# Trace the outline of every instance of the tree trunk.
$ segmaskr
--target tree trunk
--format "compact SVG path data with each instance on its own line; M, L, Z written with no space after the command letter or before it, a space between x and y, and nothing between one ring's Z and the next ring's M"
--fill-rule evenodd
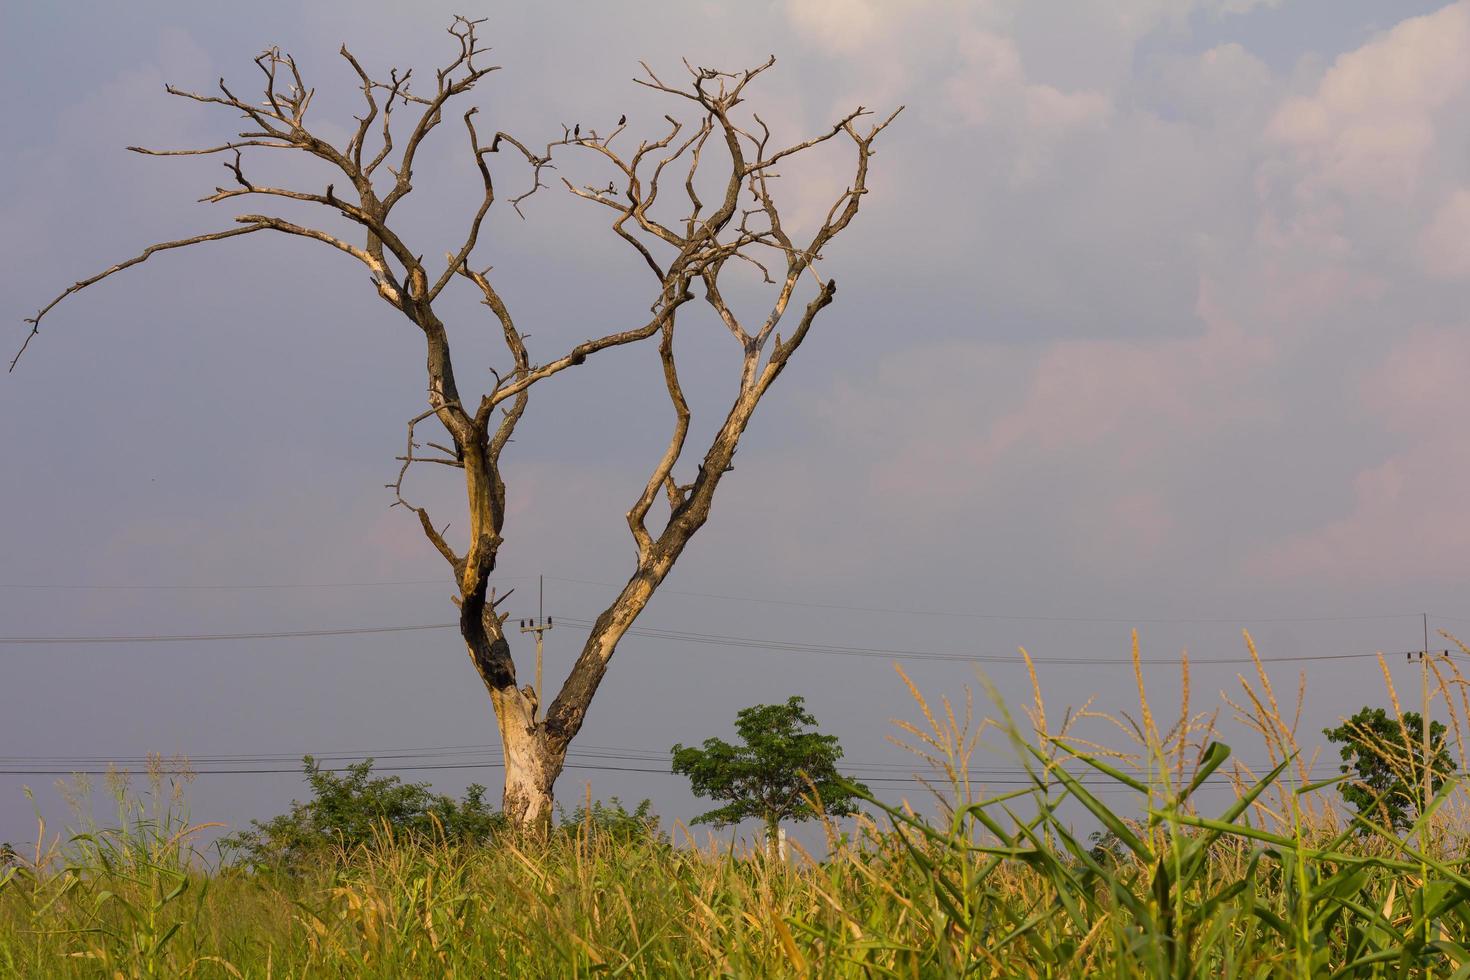
M514 828L540 835L548 834L551 827L554 783L561 770L565 757L548 744L543 728L534 722L536 703L530 692L510 689L491 692L501 738L505 770L502 813Z
M782 862L783 857L781 852L780 827L779 819L773 814L768 814L765 819L766 825L767 855L772 867Z

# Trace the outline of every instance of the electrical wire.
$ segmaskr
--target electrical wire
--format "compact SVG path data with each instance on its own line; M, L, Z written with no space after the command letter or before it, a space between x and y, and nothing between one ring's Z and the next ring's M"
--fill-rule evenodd
M173 634L140 634L49 636L0 636L0 645L76 645L137 643L203 642L303 638L411 632L458 628L457 622L428 624L364 627L351 627L297 630L225 633Z
M1420 612L1254 617L1112 617L1005 613L876 606L774 598L662 587L658 594L790 607L894 615L1030 622L1121 624L1126 625L1350 622L1421 617ZM232 591L405 587L449 584L445 578L387 581L355 581L304 583L264 583L216 584L190 583L103 584L0 583L0 590L75 591ZM544 579L549 581L619 589L623 583L548 575ZM536 576L497 576L497 581L528 581Z
M390 773L472 769L476 770L503 769L503 763L463 763L384 767L372 769L376 773ZM106 776L116 771L110 769L0 769L0 776ZM299 768L242 768L190 769L190 775L233 775L302 774ZM667 776L679 775L670 770L626 766L568 763L563 768L570 771L602 771L651 774ZM887 785L920 785L916 777L878 776L861 775L859 782ZM1022 787L1036 785L1032 779L983 778L972 781L984 786L1007 786ZM1078 780L1092 792L1127 791L1131 788L1109 781ZM341 773L350 772L347 768L324 768L317 770L322 772Z
M636 626L627 630L627 635L681 642L775 651L857 657L927 661L984 663L1025 665L1020 655L967 654L892 648L849 646L754 638ZM1297 655L1260 658L1263 663L1347 660L1405 655L1406 651L1387 652ZM1133 658L1093 658L1049 656L1031 656L1032 663L1080 666L1093 665L1130 665ZM1241 657L1190 658L1189 665L1214 664L1251 664L1255 661L1246 655ZM1139 663L1149 665L1179 665L1181 659L1141 657ZM559 621L580 630L590 629L593 625L591 621L561 617ZM1435 650L1434 655L1448 655L1449 651Z
M790 607L929 617L946 617L1006 621L1072 623L1126 624L1182 624L1298 623L1376 620L1404 618L1420 619L1422 612L1321 616L1231 617L1111 617L1036 615L873 606L792 600L675 589L661 587L657 593ZM620 589L622 584L548 575L545 580Z
M229 591L286 590L397 587L452 584L443 578L389 581L366 581L299 583L182 584L81 584L73 585L26 583L0 583L0 590L59 591ZM521 580L527 576L513 577L497 577L500 581Z
M891 648L848 646L763 638L756 638L648 627L631 627L626 635L688 643L773 651L854 657L926 661L1023 665L1023 660L1015 655L970 654ZM269 640L416 632L459 628L457 622L390 626L326 628L322 629L224 633L79 635L67 636L0 636L0 645L82 645ZM1413 655L1419 651L1293 655L1261 658L1264 663L1335 661ZM1108 666L1132 664L1132 658L1095 658L1048 656L1032 656L1032 663L1078 666ZM1191 666L1210 664L1253 664L1251 657L1190 658ZM590 620L560 618L564 625L586 631L594 625ZM1144 657L1138 662L1150 665L1178 665L1180 659ZM1447 655L1451 652L1435 650L1433 655Z
M98 756L0 756L0 775L101 775L132 767L147 768L160 761L167 765L182 766L190 773L202 775L302 774L302 766L284 767L281 763L299 760L308 753L273 753L252 755L239 754L174 757L178 761L154 758L109 758ZM500 755L499 750L489 744L390 750L371 756L374 772L399 772L504 768L503 759L458 760L433 763L408 761L386 766L375 765L379 759L417 760L427 758L451 758L455 755ZM569 751L566 769L618 771L672 774L667 765L671 753L653 749L590 745ZM917 781L917 767L911 763L848 762L843 762L842 769L854 778L876 783L912 783ZM985 785L1032 785L1032 780L1025 766L970 766L966 776ZM319 771L338 773L350 771L348 766L321 766L320 762L368 761L349 753L310 753ZM1087 786L1110 786L1113 782L1095 773L1081 773L1077 779ZM611 762L634 763L664 763L658 768L607 765ZM1252 771L1273 768L1268 765L1246 766Z

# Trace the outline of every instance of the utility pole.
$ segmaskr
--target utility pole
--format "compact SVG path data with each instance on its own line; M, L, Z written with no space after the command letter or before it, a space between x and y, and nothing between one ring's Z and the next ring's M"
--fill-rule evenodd
M1422 800L1419 810L1421 817L1428 810L1433 798L1433 784L1432 780L1434 759L1431 755L1430 726L1429 666L1428 619L1426 611L1423 616L1424 646L1420 657L1421 669L1421 734ZM1427 821L1420 819L1420 844L1426 853L1430 846L1430 828ZM1426 915L1424 929L1424 940L1427 944L1431 939L1431 923ZM1428 867L1421 865L1422 873L1427 881Z
M1432 765L1430 739L1429 653L1427 612L1422 614L1423 622L1424 648L1421 657L1421 697L1422 701L1421 734L1422 739L1421 752L1423 771L1423 802L1420 813L1429 806L1432 798ZM1428 841L1426 828L1422 843L1427 847Z
M552 620L545 618L546 584L546 576L539 574L536 578L536 619L521 619L521 633L536 633L536 717L532 720L541 721L541 634L552 628Z

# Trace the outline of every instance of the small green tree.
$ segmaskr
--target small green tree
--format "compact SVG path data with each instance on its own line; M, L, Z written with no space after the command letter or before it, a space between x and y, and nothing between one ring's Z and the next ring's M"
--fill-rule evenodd
M669 838L660 830L660 818L652 812L651 800L644 798L633 811L628 811L618 796L613 796L607 801L593 800L590 806L579 805L569 814L562 813L561 831L569 836L585 833L622 843L641 841L661 846L666 845Z
M432 792L426 783L405 784L396 776L372 776L373 759L350 765L342 775L320 767L311 755L303 759L304 771L314 797L307 803L293 801L289 812L265 822L252 821L252 829L221 839L221 850L252 866L290 869L305 861L317 860L334 849L345 851L370 842L385 829L412 838L442 838L457 843L482 842L503 825L502 815L488 808L484 798L485 786L469 785L463 800Z
M843 753L836 737L815 732L816 719L804 709L802 697L792 696L785 704L752 706L738 712L735 728L744 745L735 746L717 738L706 739L701 747L673 746L672 771L689 777L694 795L723 801L727 804L697 817L691 822L727 826L749 818L760 818L765 825L770 856L777 860L780 823L784 820L805 821L825 814L839 816L857 812L854 795L841 780L835 765ZM813 794L820 803L820 811L809 802Z
M1454 768L1446 744L1447 726L1432 720L1429 727L1429 761L1426 765L1423 737L1423 718L1416 712L1403 712L1402 721L1382 708L1365 707L1337 727L1323 730L1329 741L1340 744L1341 772L1356 777L1340 784L1341 797L1365 818L1380 821L1398 832L1412 826L1423 804L1425 776L1428 769L1430 795L1438 791Z

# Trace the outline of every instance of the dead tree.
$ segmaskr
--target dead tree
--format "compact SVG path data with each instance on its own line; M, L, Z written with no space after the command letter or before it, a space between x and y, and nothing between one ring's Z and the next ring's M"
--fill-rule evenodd
M394 210L412 190L416 156L456 101L492 72L478 37L479 22L460 17L450 26L456 53L423 90L408 70L374 78L344 46L340 53L358 80L365 109L341 147L316 134L306 121L314 95L293 58L272 47L254 60L263 77L263 99L247 102L220 79L217 95L166 87L169 94L236 113L246 121L243 132L219 145L194 149L128 149L155 156L223 155L231 181L200 200L211 203L245 200L314 205L345 220L350 233L338 233L266 212L239 214L229 228L158 244L68 288L36 314L11 370L51 310L67 297L162 251L260 233L284 234L328 246L366 266L378 296L422 332L427 348L427 410L409 421L405 454L391 490L454 572L463 641L493 704L505 755L504 812L520 827L539 827L549 820L553 785L618 644L709 515L714 496L758 404L834 297L836 285L814 271L825 246L852 222L867 191L872 143L893 118L860 127L861 106L809 140L778 147L758 115L736 115L749 85L775 62L733 73L689 66L685 85L666 84L648 68L636 82L676 100L690 118L667 115L663 135L630 145L625 116L603 133L577 126L537 149L502 131L485 140L471 107L459 117L484 190L469 209L468 229L439 266L395 231ZM598 617L569 675L540 720L534 688L519 686L492 580L502 539L507 491L500 460L537 383L583 363L598 351L642 341L657 343L674 422L667 446L627 514L637 559L628 582ZM611 170L606 186L565 186L570 192L611 212L611 230L639 254L656 286L648 320L586 341L549 360L534 360L489 273L473 262L485 217L498 200L491 158L509 151L527 171L529 188L506 202L515 209L543 187L555 153L595 153ZM678 482L675 470L687 464L690 416L673 351L678 314L699 290L740 349L738 394L687 482ZM853 148L852 174L813 235L796 241L784 227L773 191L778 163L839 137ZM477 291L502 336L510 365L477 400L465 396L455 376L448 333L434 306L443 291L456 281ZM468 534L452 544L424 509L404 499L404 477L421 460L461 469L468 500ZM341 176L320 190L265 186L247 175L243 152L288 151L313 156ZM721 293L722 274L736 265L754 269L770 295L769 312L758 322L742 321ZM449 444L421 442L415 428L432 418L446 431ZM718 185L718 200L702 201L698 188ZM649 516L661 497L669 509L661 522ZM668 198L677 201L677 217L666 217ZM797 297L807 279L807 302Z

